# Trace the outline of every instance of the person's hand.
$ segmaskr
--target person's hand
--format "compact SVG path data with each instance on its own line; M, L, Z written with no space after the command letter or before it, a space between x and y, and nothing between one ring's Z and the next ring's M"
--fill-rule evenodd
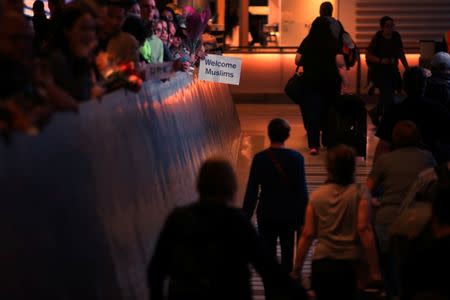
M176 71L180 71L184 72L188 71L190 64L188 61L184 61L180 59L179 59L174 62L174 70Z
M97 84L94 84L91 90L91 94L92 98L94 98L100 100L100 96L101 98L107 92L106 88L103 87Z
M425 77L428 78L432 76L432 73L429 69L423 68L423 72Z
M100 52L95 59L96 64L99 71L103 74L107 69L110 65L110 63L109 54L106 52Z

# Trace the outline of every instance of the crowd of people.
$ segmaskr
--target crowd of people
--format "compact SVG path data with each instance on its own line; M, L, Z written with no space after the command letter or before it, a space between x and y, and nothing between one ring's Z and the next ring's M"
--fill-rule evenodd
M400 33L395 30L394 19L386 15L379 20L380 30L375 33L366 52L369 82L379 91L379 100L376 106L369 111L369 117L378 130L377 136L388 143L380 143L376 156L383 152L390 144L392 129L400 114L404 118L412 118L421 131L425 143L440 160L447 160L449 153L449 138L442 130L448 126L450 103L450 53L438 51L425 69L414 68L409 72L410 67L406 58ZM330 2L323 2L320 8L320 16L315 19L308 34L298 48L295 60L296 65L301 67L303 85L302 83L300 106L307 134L308 146L312 155L317 155L322 147L333 146L329 134L331 115L336 112L342 94L349 94L347 70L352 66L348 49L357 49L355 43L339 21L332 17L333 7ZM409 78L403 82L408 86L402 87L402 77L399 70L399 61L404 66ZM423 81L411 79L416 76L423 77ZM405 93L408 99L399 104ZM419 69L425 76L418 74ZM422 109L430 113L425 114Z
M252 299L249 263L262 276L267 299L357 299L359 292L372 283L382 287L389 299L449 299L450 235L450 54L438 52L431 62L430 70L408 66L399 33L394 30L394 20L387 16L380 19L380 31L375 34L367 53L371 76L380 92L380 103L370 114L379 138L372 169L365 184L355 183L356 152L346 144L330 147L327 123L330 110L347 86L345 74L352 62L343 49L355 46L341 23L332 17L332 4L325 1L308 35L298 48L295 64L302 65L305 83L302 109L310 153L316 156L323 145L326 149L327 180L316 191L308 192L303 154L285 147L291 128L285 119L274 118L267 127L271 146L254 156L242 208L233 208L237 189L236 177L230 163L222 159L210 159L201 166L197 182L198 202L175 210L169 215L161 233L148 269L148 282L152 299ZM125 1L75 0L67 4L60 0L49 0L50 20L45 14L43 1L35 0L33 7L34 17L30 20L24 17L22 1L4 0L0 2L0 80L0 132L6 139L15 130L35 133L48 122L55 111L77 111L80 103L122 87L137 91L145 75L145 64L172 62L175 71L187 71L215 47L213 37L204 33L210 13L168 6L159 11L154 0ZM301 271L310 247L314 247L311 279L303 280ZM393 97L401 89L407 98L396 104ZM275 258L278 238L281 246L281 265ZM406 69L402 79L398 67L399 59ZM251 224L256 210L258 232Z
M380 92L380 103L370 114L379 138L372 169L364 184L355 183L356 153L349 145L330 145L327 133L329 116L339 104L340 94L347 92L346 71L353 63L343 48L356 47L341 23L332 17L333 7L329 1L321 5L320 15L312 24L310 32L298 49L295 63L303 67L302 103L301 107L311 155L318 155L321 144L326 151L327 180L316 190L308 193L303 154L284 146L292 128L285 119L274 118L268 125L270 147L254 155L241 211L232 207L236 191L236 178L229 163L222 160L209 160L201 168L197 187L200 197L198 202L187 207L176 209L167 219L148 270L149 285L155 299L164 299L163 281L170 278L167 293L170 299L251 299L249 263L262 275L266 299L371 299L377 297L384 299L449 299L450 235L450 106L450 54L438 51L432 60L430 69L409 66L404 52L400 34L394 30L394 20L387 16L380 19L380 29L373 38L367 53L371 76ZM302 269L313 246L311 278L303 278ZM281 250L280 264L275 263L278 239ZM400 92L406 94L406 99L397 103L393 99ZM397 66L400 60L406 69L402 77ZM367 286L378 290L379 294L368 295ZM251 225L255 213L257 224L257 233Z
M418 127L410 120L402 120L396 123L392 131L393 150L383 155L375 162L365 184L355 182L356 152L348 145L338 145L328 150L326 157L327 180L315 190L308 194L303 155L284 144L290 135L291 126L286 120L277 118L268 124L269 147L256 154L252 163L242 209L236 206L237 179L230 163L222 158L210 158L201 167L197 181L198 201L185 207L176 208L168 217L158 240L153 257L148 267L148 281L152 299L252 299L250 264L262 276L266 300L283 299L316 299L320 300L343 299L403 299L408 300L449 299L450 295L448 270L450 261L450 163L438 165L431 152L421 149L421 138ZM302 271L312 246L312 271L310 276ZM281 262L277 262L277 239L281 246ZM256 210L257 229L251 224ZM382 189L378 196L374 196L374 191ZM367 290L378 291L377 295Z
M77 111L80 102L98 98L114 89L123 88L138 91L145 77L146 64L173 62L173 71L189 72L210 50L216 50L215 38L205 32L210 15L209 9L205 9L201 14L188 6L182 9L170 4L159 11L154 0L76 0L66 3L62 0L49 0L50 19L46 14L42 0L36 0L33 5L33 18L26 18L23 14L23 1L1 0L0 5L0 34L1 42L0 51L2 90L0 96L0 133L7 138L16 130L36 134L49 120L54 111Z

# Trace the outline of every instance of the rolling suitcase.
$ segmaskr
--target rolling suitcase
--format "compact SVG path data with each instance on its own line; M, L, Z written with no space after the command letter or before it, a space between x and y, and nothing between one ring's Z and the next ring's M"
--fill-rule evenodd
M342 95L337 98L335 103L331 106L329 114L328 135L329 148L341 144L345 144L352 147L356 150L357 155L366 158L367 154L366 150L367 138L367 114L364 101L359 97L355 95Z

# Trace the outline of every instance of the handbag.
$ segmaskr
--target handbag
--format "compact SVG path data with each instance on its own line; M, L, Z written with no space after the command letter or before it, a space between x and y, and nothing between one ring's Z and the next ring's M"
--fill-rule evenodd
M296 70L294 74L288 81L286 85L284 90L287 96L295 103L299 105L301 105L302 97L303 97L304 85L304 77L303 73L298 73L299 68L298 64Z

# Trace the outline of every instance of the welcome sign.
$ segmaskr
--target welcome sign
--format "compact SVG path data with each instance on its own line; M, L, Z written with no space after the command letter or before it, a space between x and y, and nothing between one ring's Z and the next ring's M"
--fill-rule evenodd
M200 80L216 82L228 84L239 85L240 80L241 68L242 60L238 58L234 58L217 55L208 54L205 59L200 62L199 73L199 78Z

